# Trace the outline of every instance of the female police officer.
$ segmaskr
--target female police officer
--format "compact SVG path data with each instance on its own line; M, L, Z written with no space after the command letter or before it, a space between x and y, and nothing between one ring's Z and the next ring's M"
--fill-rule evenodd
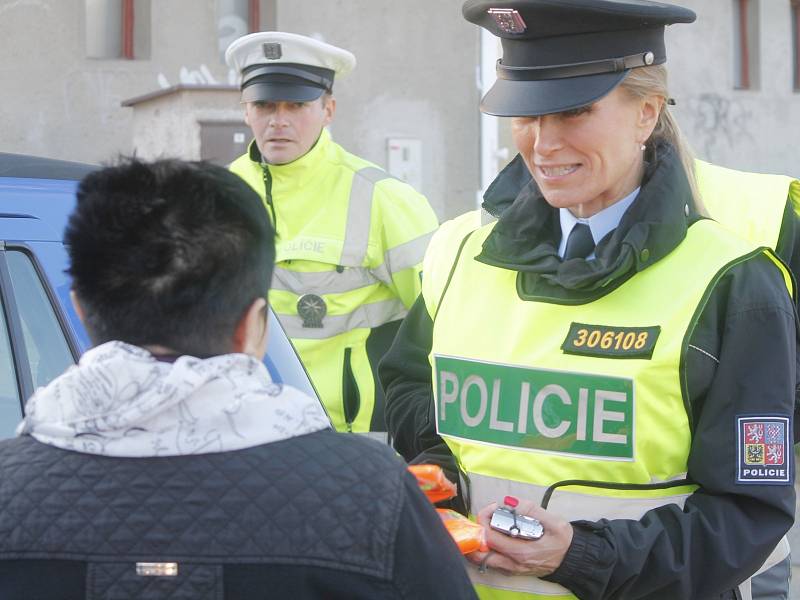
M536 184L523 190L495 223L474 229L458 219L443 226L431 242L424 264L423 295L409 315L380 371L387 394L389 427L398 450L409 459L457 463L462 476L461 495L470 512L487 525L490 553L474 555L473 579L483 597L690 598L732 597L737 586L746 597L751 575L786 556L780 541L792 523L794 510L793 469L790 437L795 377L795 325L788 272L771 253L736 238L702 214L680 134L666 107L664 25L695 20L691 10L644 0L523 0L503 1L469 0L464 6L465 17L503 38L497 83L483 100L483 111L513 118L514 139ZM522 500L516 510L541 520L545 535L536 541L516 540L488 528L490 516L506 494ZM434 418L438 435L417 437Z

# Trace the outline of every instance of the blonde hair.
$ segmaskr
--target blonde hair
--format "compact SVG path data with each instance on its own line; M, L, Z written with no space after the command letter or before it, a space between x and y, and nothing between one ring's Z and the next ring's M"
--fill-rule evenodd
M695 173L695 159L687 141L669 110L667 102L669 95L667 81L667 70L663 64L631 69L620 87L635 98L642 98L651 95L661 96L664 101L657 123L650 137L645 143L649 152L655 156L659 142L666 142L674 148L684 168L689 182L691 193L698 211L704 215L708 214L700 199Z

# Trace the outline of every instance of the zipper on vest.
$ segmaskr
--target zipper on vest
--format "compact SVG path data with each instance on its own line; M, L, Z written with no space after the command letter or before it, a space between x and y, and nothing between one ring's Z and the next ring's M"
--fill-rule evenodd
M351 364L351 359L352 349L348 346L344 351L342 383L343 412L347 431L352 433L352 425L360 409L360 394Z
M272 196L272 177L267 165L262 164L262 169L265 192L265 198L267 205L268 205L272 215L273 227L277 233L277 219Z

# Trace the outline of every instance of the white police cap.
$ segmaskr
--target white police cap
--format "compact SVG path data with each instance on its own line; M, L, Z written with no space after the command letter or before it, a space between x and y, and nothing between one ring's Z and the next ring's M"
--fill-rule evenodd
M283 32L256 32L237 39L227 48L225 55L226 63L241 74L242 101L310 101L318 98L326 91L331 91L334 78L343 76L353 70L357 61L353 54L341 48L301 35Z

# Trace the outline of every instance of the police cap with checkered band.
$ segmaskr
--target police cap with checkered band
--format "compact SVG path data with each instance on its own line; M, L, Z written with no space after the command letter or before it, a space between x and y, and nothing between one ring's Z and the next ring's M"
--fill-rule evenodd
M664 36L666 24L694 22L696 15L692 10L671 4L641 0L467 0L462 9L465 18L502 39L502 57L497 64L497 81L481 101L481 111L496 116L534 116L566 111L590 104L600 99L621 83L631 68L666 63Z
M335 77L347 74L355 67L356 61L351 52L306 36L283 32L257 32L239 38L230 44L225 53L226 63L241 74L242 102L265 101L274 102L278 101L305 102L317 99L326 91L331 92Z

